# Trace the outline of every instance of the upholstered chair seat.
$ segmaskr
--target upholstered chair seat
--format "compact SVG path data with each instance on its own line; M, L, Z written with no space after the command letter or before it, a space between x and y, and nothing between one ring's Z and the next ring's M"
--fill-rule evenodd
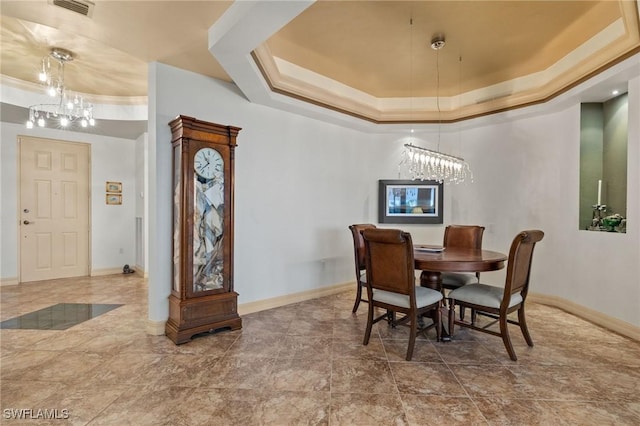
M453 289L478 282L478 279L475 273L468 273L448 272L442 274L442 284L444 288L449 289Z
M503 299L504 293L504 288L500 287L483 284L469 284L454 290L449 293L448 297L457 301L499 309ZM521 293L511 294L508 309L522 302L522 297Z
M376 301L405 308L410 308L410 298L409 296L383 290L373 289L373 299ZM424 287L415 287L416 307L419 309L431 305L443 299L442 294L435 290Z

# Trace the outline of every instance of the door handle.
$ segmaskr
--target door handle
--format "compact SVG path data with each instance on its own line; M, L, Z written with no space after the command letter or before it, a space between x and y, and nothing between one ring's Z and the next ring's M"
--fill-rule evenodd
M28 220L24 220L23 223L25 225L27 225L35 223L36 222L32 222Z

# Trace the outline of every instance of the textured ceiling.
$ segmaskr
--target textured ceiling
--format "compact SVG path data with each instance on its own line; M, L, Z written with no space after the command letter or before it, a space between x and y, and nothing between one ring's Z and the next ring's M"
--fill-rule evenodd
M208 51L207 30L224 12L232 2L218 1L96 1L92 17L86 17L56 6L45 0L30 1L2 1L0 11L2 15L1 49L2 53L2 74L25 81L37 83L37 68L42 57L48 53L51 47L62 47L73 52L77 58L66 67L67 81L72 90L90 94L109 96L147 96L147 62L157 61L229 81L229 78Z
M637 2L633 0L611 1L320 1L300 7L301 12L257 42L253 55L272 90L375 122L455 120L547 100L596 72L640 50ZM147 62L156 61L227 81L236 80L209 51L209 30L233 6L233 1L96 1L91 17L82 16L46 1L1 1L1 71L3 83L35 88L39 60L55 45L73 51L77 58L66 67L68 88L116 103L140 103L147 94ZM430 39L437 34L444 34L446 46L437 52L430 48ZM263 7L277 14L280 1ZM257 30L262 23L258 19L253 25ZM251 28L245 36L253 37Z

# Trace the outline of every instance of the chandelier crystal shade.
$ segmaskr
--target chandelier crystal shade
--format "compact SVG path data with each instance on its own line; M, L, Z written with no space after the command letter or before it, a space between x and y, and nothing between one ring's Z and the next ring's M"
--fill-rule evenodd
M53 48L48 56L42 59L40 72L38 76L39 82L43 85L48 96L52 98L52 102L33 105L29 107L29 115L25 126L30 129L37 125L39 127L55 126L65 128L69 127L77 123L84 128L95 125L95 120L93 116L93 105L85 100L80 94L71 92L65 87L64 74L65 64L73 60L73 53L67 50L59 48Z
M453 183L457 184L468 180L473 182L473 175L468 164L464 159L417 146L410 144L405 144L400 166L405 166L410 177L415 180L434 180L440 182Z

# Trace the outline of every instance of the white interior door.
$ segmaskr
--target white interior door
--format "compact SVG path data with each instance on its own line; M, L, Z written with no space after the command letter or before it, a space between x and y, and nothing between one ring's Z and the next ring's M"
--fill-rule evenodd
M89 186L90 148L89 144L57 141L20 136L20 281L25 282L68 277L85 276L89 275Z

